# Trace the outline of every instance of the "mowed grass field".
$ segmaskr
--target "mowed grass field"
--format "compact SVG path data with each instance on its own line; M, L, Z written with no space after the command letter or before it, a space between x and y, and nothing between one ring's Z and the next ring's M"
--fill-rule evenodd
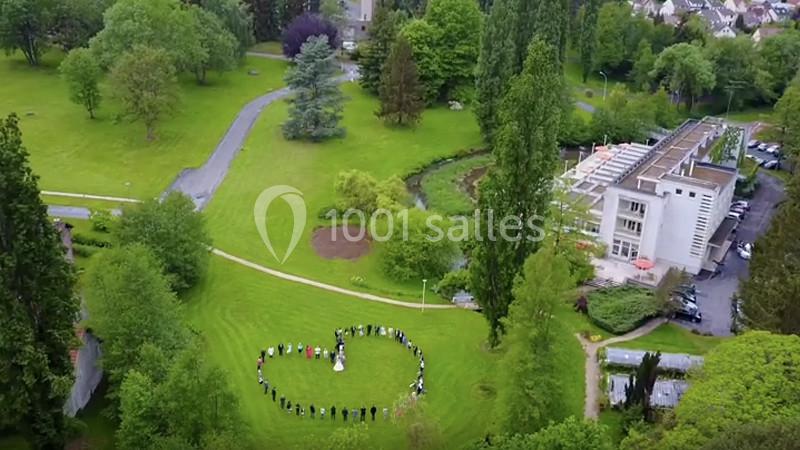
M489 425L494 397L493 377L498 356L484 349L487 327L481 315L465 310L419 311L360 300L278 280L218 258L212 258L208 275L184 301L189 322L205 339L208 357L223 369L240 402L242 412L250 428L250 433L261 448L317 448L336 429L343 426L341 408L388 407L402 395L409 392L408 385L416 376L417 362L411 353L388 337L359 337L346 339L347 364L344 373L335 373L327 361L306 358L296 353L267 360L264 370L265 377L278 388L278 394L306 408L306 417L300 418L279 409L257 382L256 361L260 350L279 343L298 342L332 348L335 328L369 323L399 327L424 351L428 410L431 420L438 424L449 448L456 448L481 437ZM384 421L380 412L378 421L369 423L370 448L407 448L403 431L389 421ZM309 419L309 403L328 409L335 404L338 410L336 422Z
M139 198L143 199L157 196L169 185L183 168L201 166L222 137L242 106L259 96L281 87L287 63L249 56L237 70L221 75L211 74L208 86L200 86L190 77L180 78L181 100L174 114L165 118L158 128L158 140L147 143L143 124L125 119L117 120L120 109L107 82L100 85L104 97L96 120L91 120L82 107L69 101L66 82L59 76L57 68L63 55L57 52L47 53L41 67L33 68L27 65L21 55L0 56L0 116L15 112L19 115L24 142L30 153L32 168L41 177L40 187L45 190ZM249 70L257 70L258 76L247 75Z
M489 154L482 154L462 159L448 164L426 175L423 179L421 184L422 190L425 195L429 209L449 215L463 215L472 216L472 212L476 207L476 203L465 190L462 181L475 169L488 167L494 163L494 157Z
M355 261L325 260L316 255L311 245L311 238L314 228L327 225L329 221L318 218L319 213L331 208L335 201L334 183L339 171L355 169L367 172L381 180L393 175L404 176L434 161L468 149L480 148L481 140L475 118L471 111L451 111L442 107L426 110L419 126L412 129L388 128L374 116L378 101L363 92L356 84L348 83L342 88L348 99L345 105L343 124L347 131L346 137L319 143L284 140L280 128L287 116L287 104L281 101L266 108L253 130L243 151L233 163L229 173L206 210L210 231L216 247L240 257L288 272L351 288L351 277L358 276L364 278L367 286L358 288L412 301L421 299L422 280L400 283L390 280L379 267L376 245L367 256ZM254 223L253 208L256 199L263 190L276 185L290 185L301 191L307 207L308 223L297 247L285 264L279 265L263 245ZM285 202L273 202L267 214L267 227L270 239L280 258L288 246L293 225L293 216ZM434 301L434 295L429 295L427 301Z

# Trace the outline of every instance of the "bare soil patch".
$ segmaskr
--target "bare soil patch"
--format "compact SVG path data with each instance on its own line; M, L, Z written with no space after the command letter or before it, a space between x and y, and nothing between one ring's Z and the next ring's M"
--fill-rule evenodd
M334 259L357 260L369 252L371 245L371 239L366 231L359 240L359 235L362 231L360 227L355 225L350 225L346 227L341 226L333 228L331 227L325 227L315 230L312 236L312 246L317 255L326 259Z

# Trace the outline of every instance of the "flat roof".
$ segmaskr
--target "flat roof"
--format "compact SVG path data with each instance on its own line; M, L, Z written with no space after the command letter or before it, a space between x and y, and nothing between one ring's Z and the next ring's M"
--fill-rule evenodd
M675 171L678 167L698 146L708 134L714 131L720 125L705 119L702 121L688 120L669 136L656 144L646 159L634 170L622 178L618 184L625 188L639 191L654 192L655 186L651 184L639 184L640 178L657 180ZM698 160L702 158L708 150L698 152Z

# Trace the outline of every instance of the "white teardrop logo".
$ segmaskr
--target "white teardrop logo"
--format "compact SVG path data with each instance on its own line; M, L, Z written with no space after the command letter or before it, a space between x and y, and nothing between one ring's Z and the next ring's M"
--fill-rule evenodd
M253 212L256 226L263 242L269 251L278 262L282 264L287 260L295 248L301 237L305 227L307 216L306 205L303 199L301 192L295 188L287 185L277 185L266 189L259 195L255 203ZM276 253L270 240L266 224L266 213L273 200L281 198L290 206L294 220L292 234L289 245L283 258L279 258Z

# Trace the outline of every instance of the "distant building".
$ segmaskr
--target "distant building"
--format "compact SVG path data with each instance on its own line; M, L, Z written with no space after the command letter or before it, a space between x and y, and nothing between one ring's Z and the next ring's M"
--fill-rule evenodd
M651 406L658 408L674 408L688 389L689 385L685 380L669 379L657 379L653 387L653 391L649 400ZM609 402L612 407L620 407L626 402L626 388L630 382L629 375L619 374L612 374L608 376L608 392Z
M752 40L757 44L768 38L775 36L784 32L785 30L784 28L768 27L762 27L755 31L752 36Z
M649 16L654 16L658 14L662 6L661 3L656 0L630 0L630 3L634 12L638 14Z
M584 225L585 232L595 236L607 246L606 258L619 267L631 267L636 260L642 258L653 262L662 273L671 267L677 267L695 275L704 269L713 270L730 243L729 236L734 224L726 219L733 196L737 174L736 169L710 163L709 152L727 126L721 121L707 117L701 121L689 120L653 146L634 143L601 147L562 176L561 180L568 185L572 196L586 202L594 219Z
M342 31L342 47L348 50L352 50L356 48L358 42L367 39L367 30L373 18L374 8L374 0L346 0L345 4L347 12L347 22Z

